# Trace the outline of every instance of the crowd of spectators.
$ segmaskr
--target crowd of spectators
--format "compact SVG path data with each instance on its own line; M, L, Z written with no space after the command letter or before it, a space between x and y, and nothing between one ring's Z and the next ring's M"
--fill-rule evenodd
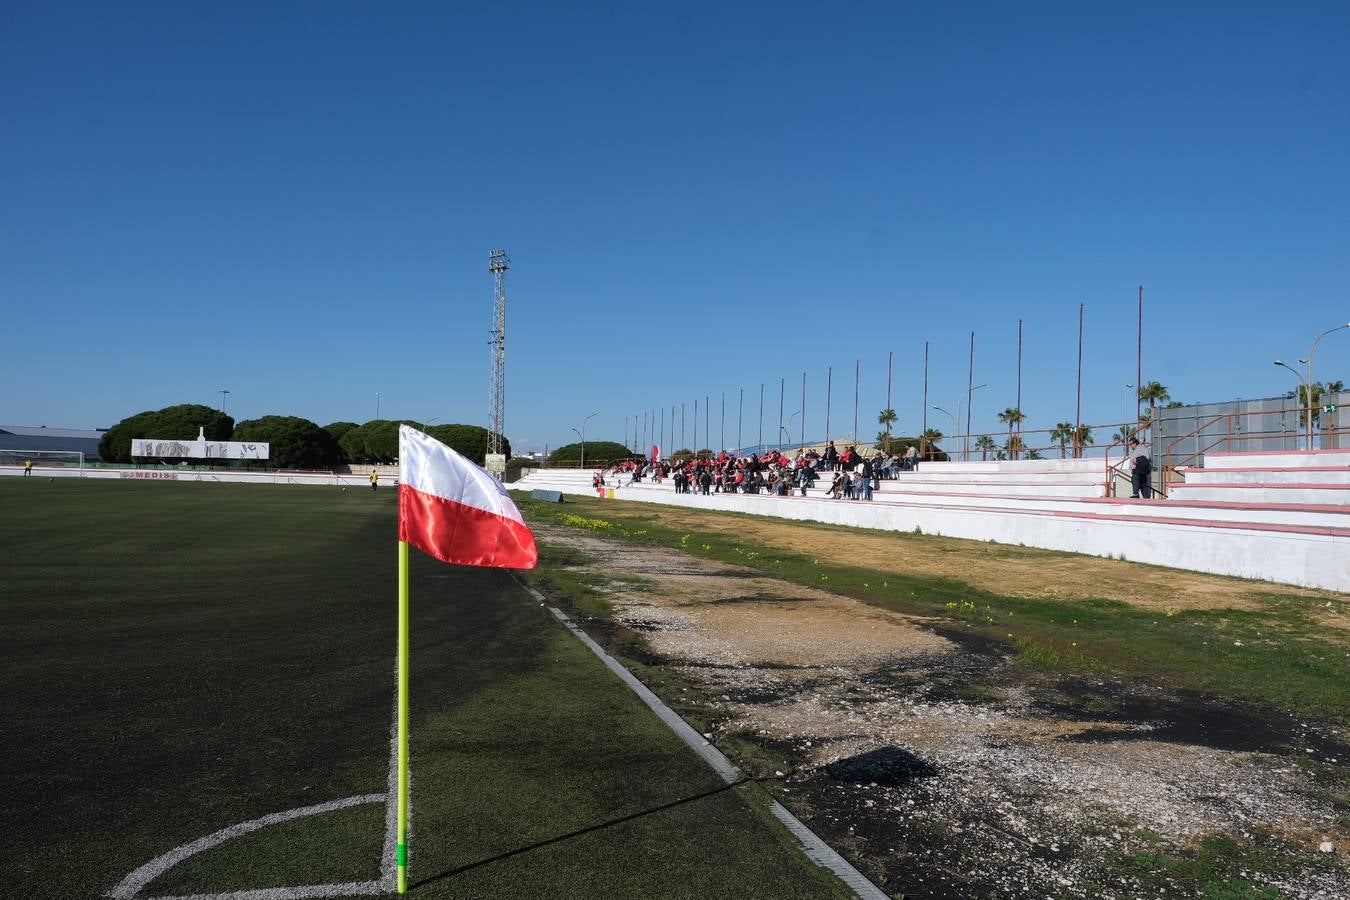
M646 481L658 485L671 481L676 493L743 493L785 496L797 492L804 496L819 483L823 492L833 499L872 500L874 487L879 480L898 478L902 472L918 469L919 451L911 445L902 453L887 453L877 450L869 456L852 445L839 452L831 440L820 454L814 449L797 452L791 457L777 450L770 450L762 455L737 456L724 451L717 454L643 461L627 460L594 475L593 486L603 496L607 475L614 480L609 484L619 484L618 479L627 478L629 483Z

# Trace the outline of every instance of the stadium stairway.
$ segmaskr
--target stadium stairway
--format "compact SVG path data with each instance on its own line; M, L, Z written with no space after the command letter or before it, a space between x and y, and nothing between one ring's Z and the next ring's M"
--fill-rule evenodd
M1237 453L1209 453L1204 456L1203 466L1183 469L1184 482L1174 485L1171 494L1178 499L1249 504L1301 505L1350 507L1350 450L1314 450L1297 452L1278 451Z
M894 480L883 480L874 488L873 501L834 500L825 496L826 476L806 496L676 494L669 479L660 485L605 476L618 499L674 504L887 530L912 531L1113 557L1185 569L1350 592L1350 451L1335 451L1343 456L1317 455L1317 481L1244 480L1251 469L1276 470L1295 479L1307 477L1298 470L1312 467L1304 453L1276 460L1269 454L1210 454L1204 466L1183 470L1187 482L1171 485L1172 499L1145 501L1105 497L1106 468L1103 459L946 462L928 462ZM532 471L511 487L522 489L544 488L593 496L592 471L545 469Z

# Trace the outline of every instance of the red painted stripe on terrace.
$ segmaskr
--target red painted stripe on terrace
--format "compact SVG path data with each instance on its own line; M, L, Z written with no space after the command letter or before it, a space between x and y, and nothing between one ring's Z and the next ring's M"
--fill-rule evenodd
M1341 453L1345 454L1350 453L1350 448L1334 449L1319 449L1294 451L1288 450L1256 451L1247 451L1243 452L1235 451L1210 452L1202 455L1206 457L1254 456L1259 455L1273 456L1277 455L1292 456L1299 455Z
M1244 490L1253 489L1300 490L1350 490L1350 484L1342 483L1248 483L1226 482L1208 482L1195 484L1175 483L1169 486L1169 491L1194 488L1220 488L1225 490L1234 489Z
M1350 463L1342 465L1320 466L1262 466L1240 467L1212 466L1187 467L1187 471L1204 472L1309 472L1334 471L1350 471Z

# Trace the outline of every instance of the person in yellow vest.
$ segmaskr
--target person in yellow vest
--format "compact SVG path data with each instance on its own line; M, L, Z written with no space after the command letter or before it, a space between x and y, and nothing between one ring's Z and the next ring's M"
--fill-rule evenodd
M377 471L372 468L369 477L370 484L372 491L376 491L377 489L379 475Z
M32 468L32 459L26 459L24 465L24 476L26 477L31 476Z

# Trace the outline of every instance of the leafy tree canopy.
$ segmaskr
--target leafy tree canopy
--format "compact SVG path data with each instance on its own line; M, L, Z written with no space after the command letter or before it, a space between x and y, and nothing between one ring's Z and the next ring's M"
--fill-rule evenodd
M340 449L330 432L310 420L298 417L273 415L240 422L234 429L232 440L244 442L267 442L270 446L269 459L261 465L273 468L308 469L330 469L339 462Z
M145 411L126 418L115 424L103 435L99 445L99 456L105 462L131 462L131 440L141 438L173 440L194 440L198 435L199 429L204 428L207 441L229 441L234 427L234 420L223 412L201 404L180 404L153 411Z
M463 456L480 465L485 463L490 434L488 429L477 425L459 424L444 424L431 426L424 429L427 434L451 447ZM503 438L502 443L502 451L510 460L511 450L509 441ZM417 423L408 423L418 427Z
M350 431L359 427L357 423L344 421L337 421L324 426L324 430L331 436L335 443L339 444L343 436ZM342 461L346 461L345 452L342 452L339 445L339 451L342 455Z
M631 451L621 443L610 441L585 441L585 460L598 462L621 460L633 458L641 458L641 455ZM565 462L580 461L582 456L582 446L579 441L556 448L550 452L549 462Z

